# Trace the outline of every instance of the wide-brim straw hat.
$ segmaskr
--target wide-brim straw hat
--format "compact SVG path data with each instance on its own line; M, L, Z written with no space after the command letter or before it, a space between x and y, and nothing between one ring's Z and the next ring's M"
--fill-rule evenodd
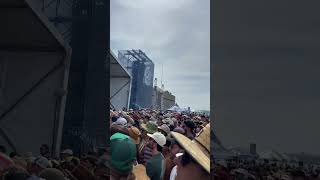
M185 151L191 155L196 162L200 165L209 173L210 173L210 124L208 124L208 127L206 127L198 134L196 138L192 141L190 139L183 135L179 133L173 132L171 132L172 135L178 143L182 146Z
M137 164L139 165L133 167L132 173L135 175L136 179L137 180L149 180L151 179L147 176L146 171L146 169L144 165L140 164Z
M129 135L133 140L135 144L140 144L141 139L140 135L141 137L141 133L139 129L135 127L131 127L127 129L129 130L128 131Z

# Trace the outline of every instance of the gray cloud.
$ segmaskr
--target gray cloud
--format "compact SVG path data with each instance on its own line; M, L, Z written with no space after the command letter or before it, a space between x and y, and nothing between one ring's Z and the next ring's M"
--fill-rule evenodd
M196 109L209 109L210 105L209 99L210 95L209 83L210 69L210 21L209 0L198 1L196 0L157 0L153 1L145 0L139 0L135 1L129 0L111 0L111 47L114 52L121 49L141 49L155 62L155 75L160 83L161 75L161 67L163 64L163 78L165 85L164 87L176 95L178 103L182 106L190 106ZM197 95L197 91L202 94Z

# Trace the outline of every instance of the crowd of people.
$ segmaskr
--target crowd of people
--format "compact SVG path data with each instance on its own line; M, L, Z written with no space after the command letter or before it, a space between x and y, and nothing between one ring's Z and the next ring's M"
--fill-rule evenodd
M50 180L104 180L108 179L115 180L190 180L198 179L205 180L210 180L210 121L208 116L194 113L162 112L150 110L128 111L114 111L110 110L110 146L101 154L90 152L76 157L71 149L62 150L59 158L52 157L48 145L44 144L40 147L40 155L35 157L30 153L21 155L16 152L7 153L4 147L0 147L0 179L7 180L39 180L43 179Z
M197 179L210 180L210 121L208 116L198 114L194 113L188 114L176 112L171 112L163 113L158 111L146 110L136 111L130 110L127 112L110 111L111 137L111 146L110 157L111 161L119 162L121 157L126 157L120 148L113 148L122 143L127 143L124 149L131 150L131 153L126 152L128 157L126 161L128 171L123 171L123 168L117 163L110 164L110 177L123 177L134 176L138 179L163 180L192 180ZM139 170L140 174L135 173Z
M292 164L285 162L279 162L273 161L275 162L252 160L248 161L244 160L234 160L228 159L230 160L218 160L214 162L213 173L215 180L235 180L239 179L248 180L313 180L320 179L320 170L319 166L311 165L304 165L306 166L296 164Z

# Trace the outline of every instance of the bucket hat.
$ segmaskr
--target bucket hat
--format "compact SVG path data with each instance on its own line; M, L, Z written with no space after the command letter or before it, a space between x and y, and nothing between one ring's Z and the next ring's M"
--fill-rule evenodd
M148 122L145 124L141 124L142 129L143 129L149 133L153 134L153 133L157 132L157 128L158 128L157 124L154 122Z

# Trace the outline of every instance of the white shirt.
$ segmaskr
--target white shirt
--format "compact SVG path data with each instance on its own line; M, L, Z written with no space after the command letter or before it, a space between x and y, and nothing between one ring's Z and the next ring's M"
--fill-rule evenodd
M176 167L175 165L171 171L170 176L170 180L175 180L175 179L177 175L177 164Z

